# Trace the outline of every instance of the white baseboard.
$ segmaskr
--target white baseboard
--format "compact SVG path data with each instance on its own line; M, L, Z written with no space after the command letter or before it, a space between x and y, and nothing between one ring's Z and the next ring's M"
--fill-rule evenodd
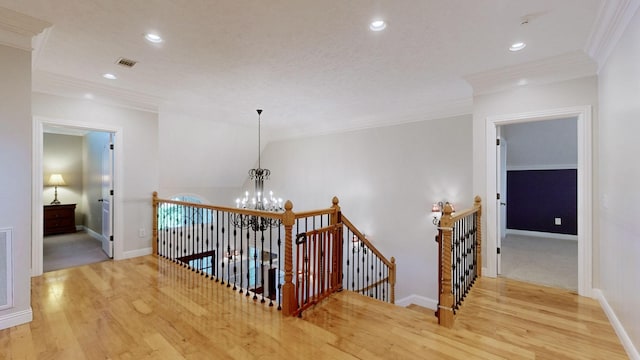
M428 308L433 310L437 310L438 301L418 295L413 294L402 299L395 301L395 304L402 307L406 307L411 304L413 304Z
M153 249L150 246L149 248L137 249L139 250L125 251L123 255L122 259L127 259L132 258L149 255L152 254Z
M81 226L82 228L88 235L97 240L102 241L103 239L102 235L85 226Z
M600 304L608 318L630 359L635 360L640 360L640 354L628 335L618 318L606 299L604 295L600 289L593 289L593 293L595 297L600 303Z
M544 232L530 231L525 230L507 229L506 232L507 235L512 235L529 236L536 237L549 238L563 240L567 240L578 241L578 235L561 234Z
M0 317L0 330L9 328L15 326L31 322L33 320L33 316L32 309L30 308L27 310L25 310L8 314Z
M488 274L488 270L487 267L482 267L482 277L490 277L486 274Z

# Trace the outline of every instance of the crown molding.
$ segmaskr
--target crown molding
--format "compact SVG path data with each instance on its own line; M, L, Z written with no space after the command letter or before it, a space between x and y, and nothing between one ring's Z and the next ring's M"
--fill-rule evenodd
M585 47L585 52L593 59L597 62L599 72L606 62L614 47L624 32L640 5L640 0L608 0L602 2L593 28Z
M422 111L413 113L409 115L393 117L373 117L358 121L343 123L348 126L319 129L321 128L310 129L308 126L303 129L298 127L277 129L271 136L271 140L276 141L295 138L303 138L359 131L369 129L396 126L424 121L428 121L451 118L473 114L473 100L470 96L465 98L449 100L430 105Z
M576 51L536 61L474 74L467 75L463 78L472 86L474 92L474 96L479 95L498 92L526 85L537 85L569 80L577 78L595 75L597 70L596 63L582 51Z
M31 41L32 37L40 33L46 28L51 27L50 23L0 6L0 44L28 51L32 51L32 45Z
M61 96L74 98L85 99L87 94L91 94L91 101L99 102L104 104L157 113L159 105L163 100L162 98L138 92L104 85L75 78L44 71L33 71L33 78L32 91Z

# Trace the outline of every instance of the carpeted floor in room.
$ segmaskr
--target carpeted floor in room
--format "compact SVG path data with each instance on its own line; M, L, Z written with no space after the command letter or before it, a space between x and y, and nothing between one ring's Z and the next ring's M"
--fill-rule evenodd
M92 237L83 231L70 234L52 235L43 237L43 271L46 272L61 269L104 261L109 259L102 249L100 241Z
M501 276L512 279L577 291L578 285L578 241L516 235L510 234L503 240L501 249L502 259L502 271Z

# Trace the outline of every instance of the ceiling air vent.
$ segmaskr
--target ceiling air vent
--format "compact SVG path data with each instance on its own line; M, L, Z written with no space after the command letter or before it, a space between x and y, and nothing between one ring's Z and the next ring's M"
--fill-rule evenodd
M137 63L137 61L129 59L124 58L120 57L116 62L116 64L126 67L131 68Z

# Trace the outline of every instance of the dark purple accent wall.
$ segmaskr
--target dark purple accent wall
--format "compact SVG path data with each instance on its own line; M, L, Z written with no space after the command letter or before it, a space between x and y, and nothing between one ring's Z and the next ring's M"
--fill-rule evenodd
M564 170L537 170L507 171L507 228L512 229L544 232L577 235L577 170L572 169ZM555 218L562 218L562 225L555 225Z

